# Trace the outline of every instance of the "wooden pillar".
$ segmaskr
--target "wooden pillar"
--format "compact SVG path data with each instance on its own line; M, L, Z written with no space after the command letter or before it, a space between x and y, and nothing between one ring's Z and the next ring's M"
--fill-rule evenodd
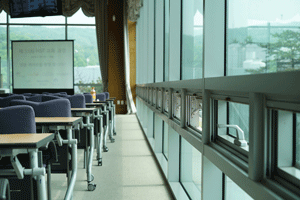
M127 114L127 107L125 104L126 99L125 82L125 71L124 48L124 44L123 21L123 1L117 0L108 0L108 35L109 45L108 50L109 54L108 69L108 91L111 97L116 97L115 103L116 105L116 114ZM123 105L121 105L121 101L124 101ZM120 104L116 103L120 100Z

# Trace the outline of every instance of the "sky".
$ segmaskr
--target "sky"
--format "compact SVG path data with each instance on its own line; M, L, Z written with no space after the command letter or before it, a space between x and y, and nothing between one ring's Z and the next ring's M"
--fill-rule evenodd
M269 22L282 21L286 21L297 18L298 14L300 21L300 0L229 0L228 2L229 28L234 28L243 27L251 25L255 25L255 21L258 23L264 21L265 23Z

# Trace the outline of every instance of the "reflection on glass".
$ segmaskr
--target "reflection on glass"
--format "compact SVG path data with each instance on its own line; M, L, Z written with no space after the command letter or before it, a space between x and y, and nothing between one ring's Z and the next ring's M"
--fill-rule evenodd
M245 140L249 143L249 105L242 104L229 102L228 104L229 110L228 109L229 115L229 124L232 125L238 125L244 132L245 136ZM229 134L235 137L236 137L236 130L232 128L229 128Z
M181 117L180 114L181 116L181 95L177 93L174 93L173 96L173 116L178 119L182 118Z
M169 81L169 40L170 22L169 17L170 19L170 12L169 14L170 9L169 8L170 4L169 1L171 0L165 0L165 17L164 21L165 31L164 36L165 34L164 41L164 57L165 55L164 64L164 81Z
M191 198L192 199L201 199L201 174L202 158L202 154L190 144L183 138L181 138L181 147L180 176L180 181L187 192Z
M300 168L300 115L298 112L296 115L296 155L295 168L296 166L299 170Z
M95 24L95 17L88 17L83 13L81 8L72 16L67 18L68 25L69 24Z
M164 123L163 138L163 153L168 161L168 128L169 130L168 124L164 122L163 125Z
M153 89L153 105L156 105L156 89Z
M151 87L148 91L148 94L149 104L152 104L152 89Z
M252 200L252 198L236 184L229 178L226 175L225 177L225 200L242 200L240 199L247 200Z
M158 90L158 108L161 108L162 106L162 91L160 90Z
M283 1L277 0L273 1L265 0L247 0L245 1L233 0L228 2L228 7L227 48L227 75L237 75L275 72L299 70L300 68L300 49L298 43L300 36L300 12L298 8L300 7L300 1L289 0Z
M0 23L6 23L7 13L4 11L3 10L0 14Z
M182 80L189 79L196 79L202 77L202 62L203 40L203 0L183 0L183 6L182 4L183 10L183 25L182 32L183 30L182 39Z
M1 73L3 77L3 86L4 88L8 88L7 64L7 36L6 32L7 30L6 26L0 26L0 56L1 64L0 62L1 69ZM4 13L6 12L1 12ZM1 18L1 14L0 16Z
M202 99L198 98L195 96L191 96L189 97L190 111L189 122L190 126L200 131L202 131Z
M164 111L166 112L170 111L168 110L169 106L169 102L170 104L169 99L169 93L170 92L166 91L164 93Z

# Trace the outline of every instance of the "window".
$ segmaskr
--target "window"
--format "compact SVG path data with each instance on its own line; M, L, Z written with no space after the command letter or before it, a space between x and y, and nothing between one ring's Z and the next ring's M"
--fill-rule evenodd
M227 72L226 70L227 75L237 75L291 71L300 69L300 49L298 43L300 35L300 28L298 20L300 12L297 8L300 6L300 2L292 0L274 2L266 0L258 0L254 1L250 0L243 1L235 0L229 0L227 5L228 9L227 24Z
M299 149L300 143L300 134L299 130L300 122L300 114L295 112L280 110L273 110L272 113L273 122L272 127L272 140L276 142L273 143L273 150L274 148L273 154L277 154L274 159L273 162L275 166L275 170L273 172L273 176L279 176L284 179L292 183L298 187L300 187L299 181L300 179L300 153Z
M6 35L7 30L6 26L4 26L0 25L0 58L0 62L1 72L3 80L3 88L7 88L9 87L8 78L7 74L9 74L7 70L8 70L7 65L7 33ZM2 15L1 13L0 18L1 20ZM4 13L6 12L1 12Z
M215 107L217 110L217 120L216 124L217 130L217 140L224 144L228 147L227 149L233 152L238 152L246 156L247 156L249 149L249 105L240 103L236 103L225 101L220 100L215 102ZM241 157L245 158L244 156Z
M169 46L170 30L170 26L169 28L170 22L170 11L169 13L170 7L170 0L165 0L165 12L164 17L165 15L164 28L165 29L164 36L164 81L169 81Z
M181 113L181 94L178 92L174 92L172 96L173 96L173 104L172 102L173 110L173 117L176 119L180 120L181 116L180 117Z
M169 99L169 91L165 91L164 94L164 101L163 99L164 108L163 106L164 112L168 113L169 111L169 103L171 103Z
M7 35L6 37L7 23L9 26L9 40L58 40L73 39L75 40L74 45L74 73L75 93L90 92L92 86L96 87L96 92L102 92L102 84L98 54L95 26L95 17L86 17L80 8L72 17L67 18L63 16L32 17L22 18L6 18L6 12L0 12L0 32L2 51L0 51L1 63L4 87L8 89L11 85L11 75L12 63L7 67L9 63L7 59L7 50L10 46L6 42Z
M188 126L194 129L195 130L202 132L202 100L200 97L196 96L187 96L187 104L188 110L187 108L188 116Z
M224 197L225 200L242 200L240 199L247 200L252 200L252 198L236 184L229 178L225 175L224 177L225 181L224 179L225 186L223 184L223 187L225 187L224 191L225 192Z
M192 200L193 199L201 199L201 174L202 158L202 154L190 144L183 138L181 136L181 145L180 166L180 181L182 185Z
M167 123L163 122L163 153L166 159L168 160L168 135L169 127Z
M183 0L182 7L183 11L182 12L183 17L182 18L182 59L182 80L189 79L193 79L202 78L202 69L203 35L203 1L195 0Z

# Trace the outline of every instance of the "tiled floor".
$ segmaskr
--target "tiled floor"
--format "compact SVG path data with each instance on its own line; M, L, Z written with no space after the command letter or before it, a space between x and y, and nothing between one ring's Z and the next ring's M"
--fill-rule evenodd
M77 179L74 191L74 200L90 200L94 199L117 200L166 200L173 199L158 168L138 123L137 119L135 115L117 115L117 136L115 136L115 143L108 143L109 152L103 153L103 166L98 166L94 155L94 159L92 172L95 177L94 183L98 184L95 191L87 191L86 173L84 168L83 170L83 150L78 150L78 170ZM52 174L52 199L63 199L64 197L67 185L66 180L66 176L62 174Z

